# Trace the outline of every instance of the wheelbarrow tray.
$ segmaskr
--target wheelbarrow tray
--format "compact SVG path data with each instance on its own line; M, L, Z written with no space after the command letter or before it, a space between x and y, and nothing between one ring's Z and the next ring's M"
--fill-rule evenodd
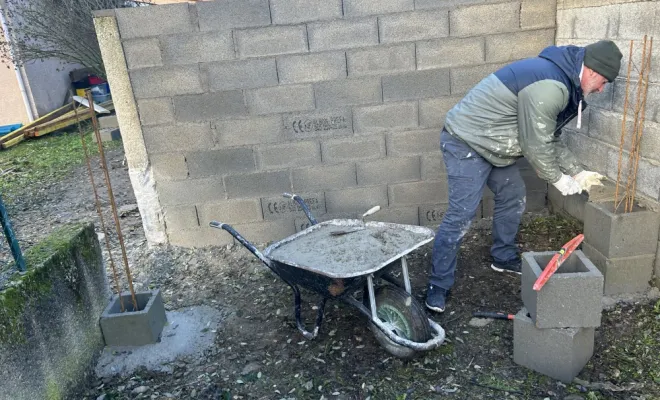
M364 223L356 219L337 219L319 223L271 245L264 250L264 255L277 263L280 268L288 266L304 270L333 279L345 279L368 275L376 272L400 258L431 241L434 237L434 231L425 227L373 221ZM349 232L333 236L333 232Z

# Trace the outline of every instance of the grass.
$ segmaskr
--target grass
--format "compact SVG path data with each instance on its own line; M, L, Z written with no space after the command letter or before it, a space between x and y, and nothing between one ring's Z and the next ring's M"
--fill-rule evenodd
M8 203L12 197L16 197L30 190L59 180L68 175L72 170L85 162L85 157L78 129L74 128L70 131L29 139L11 148L0 151L0 192ZM90 155L98 154L98 147L94 140L91 126L88 122L82 126L86 143ZM103 144L105 149L121 146L121 142L115 141Z

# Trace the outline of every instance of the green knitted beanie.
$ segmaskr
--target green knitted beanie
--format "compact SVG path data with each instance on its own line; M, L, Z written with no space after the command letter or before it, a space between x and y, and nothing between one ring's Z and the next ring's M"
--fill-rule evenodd
M607 40L602 40L585 47L584 65L590 68L604 77L610 82L614 81L618 74L621 66L622 53L614 42Z

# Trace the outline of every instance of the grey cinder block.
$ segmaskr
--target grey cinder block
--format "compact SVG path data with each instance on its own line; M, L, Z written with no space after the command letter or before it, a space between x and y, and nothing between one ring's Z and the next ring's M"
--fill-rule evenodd
M483 79L503 66L503 64L488 64L480 66L459 68L452 68L451 73L451 95L457 95L462 94L467 92L471 89Z
M143 134L146 148L150 154L155 153L166 153L179 152L184 148L190 151L207 149L213 146L213 141L211 135L209 123L201 124L186 123L188 124L163 125L143 127Z
M348 107L343 109L338 109L317 111L302 113L285 114L283 117L285 135L290 139L297 140L318 137L328 138L332 137L352 135L353 131L352 114Z
M557 0L524 0L521 5L520 25L522 29L537 28L551 28L555 26L556 22L557 4Z
M607 258L616 258L647 254L654 254L657 246L660 223L660 213L635 207L631 213L624 213L620 209L615 215L614 211L614 202L597 203L589 202L585 206L585 225L584 229L585 241L592 246Z
M165 220L166 226L168 230L196 229L200 226L198 219L196 207L192 205L187 205L183 206L171 206L163 208L163 215Z
M372 136L344 139L328 140L321 143L322 158L324 163L328 164L359 160L365 160L379 158L385 156L386 152L385 140L382 134L378 134Z
M349 50L347 53L348 71L349 77L358 76L384 74L409 71L415 71L415 45L411 43L399 45L356 50Z
M238 30L234 32L236 44L240 57L253 57L308 52L307 33L304 25L299 26L275 26L264 28L256 28L244 30Z
M654 254L641 255L609 259L588 243L582 243L583 251L588 258L597 266L604 276L604 295L611 295L629 293L638 293L645 292L649 287L649 283L653 274L653 268L656 255Z
M250 174L240 174L225 176L224 181L227 192L229 198L235 198L279 194L290 191L291 187L290 179L288 171L275 171L271 172L262 172Z
M542 329L536 328L525 307L514 318L514 363L569 384L581 371L593 355L595 332L595 328L580 328Z
M102 142L116 141L121 140L121 134L119 129L115 128L116 129L104 129L100 130L100 137ZM96 144L97 142L96 137L94 135L94 140Z
M227 120L218 121L212 124L212 129L215 142L220 146L235 146L281 142L285 138L283 129L282 116L278 115L258 117L253 117L245 119Z
M430 130L400 132L387 134L387 154L393 156L401 155L422 154L434 151L439 151L440 147L440 129L428 129Z
M458 103L462 99L459 97L442 97L444 98L430 99L426 99L420 100L419 121L420 126L425 127L440 127L444 126L446 113Z
M173 97L173 103L175 115L175 120L183 122L195 122L202 121L247 115L247 108L244 101L243 92L239 90L208 93L196 95L180 96Z
M275 59L251 59L231 62L211 63L206 65L206 70L208 74L209 87L211 91L218 91L236 89L249 89L267 86L274 86L278 84L277 72Z
M151 154L149 157L154 176L157 181L178 180L186 179L188 175L188 171L184 155L180 153L164 153L162 154Z
M552 185L548 185L548 205L551 212L556 213L564 213L564 208L565 196L562 195L561 192Z
M163 64L158 38L148 38L144 39L135 39L126 41L123 43L124 53L126 59L126 63L129 70L140 68L162 66Z
M419 216L420 224L426 226L437 226L441 223L445 213L448 208L448 204L438 204L436 205L423 205L419 207Z
M416 156L414 157L388 157L378 160L359 162L357 164L357 179L358 185L363 186L389 183L393 183L419 180L421 174L420 157Z
M387 187L384 185L378 186L360 188L346 189L339 191L330 191L326 192L326 206L329 213L354 212L361 214L373 207L380 205L382 209L388 206ZM372 218L376 218L376 213Z
M233 244L234 240L232 236L226 232L206 226L202 226L197 229L167 231L169 243L174 246L179 246L189 248L199 248L213 246L225 246L229 244Z
M384 76L382 77L383 93L383 101L392 101L409 100L434 97L446 96L450 94L450 79L449 70L439 70L417 71L403 74Z
M381 79L378 77L364 77L366 78L352 79L318 83L314 85L314 89L317 108L334 108L353 105L380 103L382 102L382 94Z
M197 179L188 179L179 181L159 182L159 200L163 206L171 205L200 204L198 203L212 202L225 199L226 196L222 180L219 178Z
M603 286L604 282L603 276L593 263L580 250L576 250L569 257L550 278L539 291L533 290L533 285L556 252L527 252L522 254L522 265L521 294L523 302L530 314L537 328L592 327L599 327L601 322Z
M194 21L189 11L188 4L174 4L160 5L156 7L137 7L119 8L115 10L118 26L122 39L126 39L191 32L194 30Z
M373 215L366 218L368 220L410 225L419 225L419 211L418 207L399 207L397 208L384 208Z
M518 30L520 25L519 15L521 6L517 3L502 3L504 4L480 5L456 9L450 12L450 31L452 36L473 36Z
M478 65L484 63L485 57L484 38L480 37L474 38L455 38L424 41L418 43L416 48L417 64L417 68L421 70L439 68L443 68L468 65Z
M342 17L342 0L271 0L270 4L272 17L274 24L292 24L320 20L328 20Z
M101 129L111 129L118 128L119 126L117 116L115 113L114 115L102 116L98 118L98 122L100 130Z
M294 218L287 218L260 222L256 223L242 224L233 226L241 235L254 244L264 244L283 239L295 233Z
M154 125L172 123L174 122L174 111L171 99L170 97L162 98L144 99L138 101L138 107L141 123L144 125Z
M175 66L147 68L137 70L130 72L130 78L136 99L140 99L156 97L166 97L180 95L202 93L203 91L198 65L194 64L193 65Z
M433 10L431 11L420 11L408 13L391 15L387 15L379 17L379 25L380 39L381 43L392 43L406 41L415 41L434 38L445 37L449 35L449 25L448 18L449 12L446 10Z
M547 206L547 192L539 190L528 190L526 196L526 205L525 212L538 212L544 210Z
M446 167L441 151L437 151L435 152L431 152L422 156L421 175L422 180L429 181L438 180L446 177Z
M350 17L391 13L396 12L409 11L414 9L414 0L391 0L387 1L377 0L343 0L344 8L344 15Z
M317 164L321 164L321 155L320 146L317 141L306 141L304 142L296 142L279 145L268 145L258 147L256 151L258 165L261 170L274 169L280 169L290 167L297 167Z
M377 18L373 18L357 19L310 23L307 28L309 40L309 47L311 51L320 51L353 48L365 46L378 45L378 33Z
M246 96L249 109L252 114L270 114L286 112L313 110L315 105L313 90L311 85L286 85L274 87L250 90L246 92Z
M293 217L307 218L301 206L296 201L280 196L261 198L261 204L263 215L265 220L279 219ZM317 217L326 213L325 196L323 192L318 193L312 193L306 194L296 193L303 198L313 216Z
M344 52L327 52L298 56L293 56L279 57L277 62L278 74L280 83L299 83L336 80L347 77L346 66L346 57Z
M554 29L549 29L541 31L520 32L486 36L486 62L490 63L495 62L506 62L536 56L547 46L554 44ZM517 43L513 47L511 43Z
M268 0L222 0L224 1L204 2L196 3L199 22L199 27L201 31L213 31L227 29L265 26L270 24L271 20Z
M191 64L199 62L208 62L225 60L229 60L235 58L235 53L232 35L230 31L220 31L197 34L164 36L160 38L163 62L168 65L185 64Z
M347 163L343 164L294 169L292 173L293 187L295 191L302 192L316 190L333 190L344 188L352 187L357 185L356 171L356 167L354 163Z
M432 204L446 203L448 200L448 188L446 179L436 181L425 181L404 183L389 185L389 197L390 205L396 206L403 205Z
M354 128L355 132L376 132L400 129L410 129L418 126L418 108L416 102L405 102L401 103L393 103L375 106L356 107L354 110Z
M254 222L263 220L263 216L259 199L239 199L237 200L224 200L209 202L203 204L197 207L200 226L205 227L212 221L216 221L233 224L238 223Z
M113 296L113 298L100 317L100 325L106 345L111 346L140 346L159 342L162 331L167 319L161 294L159 290L135 293L138 311L134 310L131 294L126 292L121 293L121 299L126 311L122 313L118 296Z
M227 149L204 151L186 153L186 160L190 178L197 178L228 174L233 173L240 173L251 172L255 170L255 163L252 148L235 148L231 149Z

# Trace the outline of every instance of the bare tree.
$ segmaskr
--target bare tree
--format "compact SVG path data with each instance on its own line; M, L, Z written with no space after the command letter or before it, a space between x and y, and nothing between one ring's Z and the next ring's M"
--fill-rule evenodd
M9 65L21 65L31 61L49 59L57 59L64 63L77 63L89 68L101 77L105 77L102 59L93 23L93 11L147 5L148 1L106 0L0 0L0 6L6 17L9 42L0 34L0 60Z

